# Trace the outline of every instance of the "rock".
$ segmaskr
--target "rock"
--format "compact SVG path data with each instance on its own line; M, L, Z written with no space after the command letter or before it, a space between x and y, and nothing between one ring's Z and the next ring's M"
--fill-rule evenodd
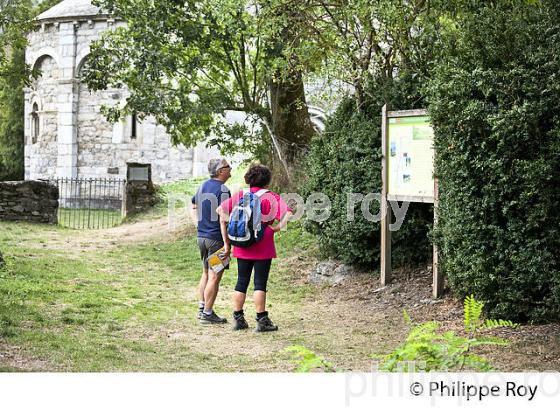
M310 282L315 284L328 283L334 285L339 283L348 277L353 275L357 272L350 266L330 260L319 262L313 270L309 273L308 277Z
M419 303L426 304L432 304L430 305L441 303L444 301L440 299L423 299L419 301L421 302Z

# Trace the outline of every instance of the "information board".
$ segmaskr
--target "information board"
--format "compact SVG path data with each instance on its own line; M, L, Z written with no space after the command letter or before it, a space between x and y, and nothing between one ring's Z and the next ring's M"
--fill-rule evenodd
M434 133L426 110L389 111L385 105L382 109L382 175L380 247L380 282L384 286L391 281L392 274L391 245L392 216L393 201L434 203L434 225L437 224L437 208L439 204L438 181L434 179L434 149L433 145ZM433 295L436 299L442 295L444 282L442 273L438 266L439 259L437 245L434 241L433 248L432 272L433 278Z
M433 140L434 133L429 121L429 117L425 115L419 116L407 116L391 117L390 112L387 119L388 153L387 157L388 173L388 190L387 195L389 200L406 200L420 202L433 202L434 194L433 163L434 159Z

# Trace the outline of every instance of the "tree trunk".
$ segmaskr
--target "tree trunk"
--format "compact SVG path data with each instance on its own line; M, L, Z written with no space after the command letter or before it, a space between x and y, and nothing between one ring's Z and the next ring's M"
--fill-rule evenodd
M276 146L273 165L274 171L274 183L278 186L287 187L297 183L294 179L298 166L297 162L301 155L303 148L309 144L315 131L308 112L305 96L303 80L301 72L296 72L269 82L269 87L271 102L271 112L273 145Z
M297 179L298 161L304 148L309 144L315 132L307 107L302 73L297 56L293 54L285 54L287 44L297 48L301 40L301 32L299 23L302 18L297 8L292 7L288 4L278 6L271 10L273 18L278 16L279 22L283 22L275 36L275 45L269 49L270 57L283 59L286 65L278 69L268 82L270 101L270 129L272 141L274 147L273 174L273 184L285 188L297 186Z

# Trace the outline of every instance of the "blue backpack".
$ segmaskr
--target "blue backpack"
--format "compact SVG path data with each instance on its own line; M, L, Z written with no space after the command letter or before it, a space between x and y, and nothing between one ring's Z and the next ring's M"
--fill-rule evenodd
M266 226L262 221L261 203L260 198L269 190L263 189L253 193L248 189L244 189L243 194L238 203L233 207L227 229L228 236L232 245L243 248L246 248L261 240L263 238Z

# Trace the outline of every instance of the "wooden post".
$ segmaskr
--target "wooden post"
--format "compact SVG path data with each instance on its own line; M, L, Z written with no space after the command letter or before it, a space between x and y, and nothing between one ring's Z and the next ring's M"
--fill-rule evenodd
M392 267L391 266L391 233L389 226L391 221L390 214L390 209L387 198L388 192L388 160L389 156L388 145L388 132L387 109L387 105L384 105L382 111L382 182L381 205L381 254L380 281L382 286L387 285L391 280Z
M439 267L439 257L437 245L434 242L433 249L433 297L438 298L442 295L443 291L443 274ZM439 202L438 180L435 177L434 182L434 229L437 223L437 209Z

